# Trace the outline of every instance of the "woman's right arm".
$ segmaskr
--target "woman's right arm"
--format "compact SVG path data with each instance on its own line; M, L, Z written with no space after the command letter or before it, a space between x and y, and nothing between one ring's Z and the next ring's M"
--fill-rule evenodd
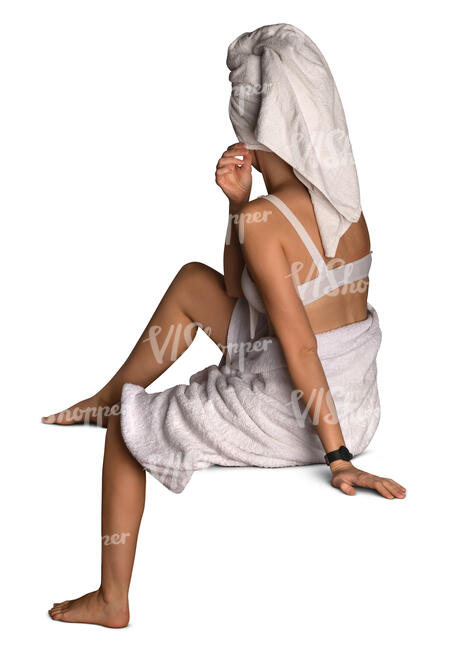
M225 288L230 297L241 297L241 275L245 264L238 232L238 218L240 213L249 200L252 180L251 173L251 154L243 143L237 143L230 146L221 156L216 167L216 182L225 194L229 200L229 217L223 256ZM241 155L242 159L236 157Z
M345 443L336 408L318 352L318 343L303 304L292 281L292 271L276 229L276 222L246 218L244 224L244 240L242 244L249 270L262 298L268 317L283 351L290 376L293 390L291 394L292 405L300 398L305 408L300 412L309 414L323 447L323 455L337 449ZM404 498L405 488L390 478L380 477L356 468L350 461L336 460L329 464L332 475L331 484L346 494L355 494L354 485L374 489L387 498ZM260 211L256 199L253 203L254 216ZM251 216L251 208L247 208L245 217Z

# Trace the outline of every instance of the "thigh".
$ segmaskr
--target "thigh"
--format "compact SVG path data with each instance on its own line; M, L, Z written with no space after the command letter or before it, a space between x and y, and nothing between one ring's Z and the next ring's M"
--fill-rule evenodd
M229 296L226 292L223 275L211 267L199 262L190 262L181 268L172 285L174 289L179 291L178 300L185 314L202 329L222 349L226 345L227 335L232 313L237 299Z

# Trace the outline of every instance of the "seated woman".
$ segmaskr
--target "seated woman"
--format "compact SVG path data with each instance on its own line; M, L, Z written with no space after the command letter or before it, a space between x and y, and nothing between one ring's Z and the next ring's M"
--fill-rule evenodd
M55 604L49 612L54 620L95 623L111 627L124 627L129 621L128 594L138 534L145 501L145 469L175 493L182 491L195 471L212 465L282 467L326 462L331 470L331 485L351 496L355 486L371 487L387 499L404 498L406 489L392 479L379 477L355 467L350 460L367 448L380 420L376 375L376 356L382 339L377 313L367 301L371 253L368 229L360 207L355 169L345 138L344 162L326 165L326 152L309 145L313 124L322 124L323 131L347 135L344 117L329 69L318 49L302 32L288 25L272 25L238 37L229 48L228 59L233 87L229 114L240 141L225 150L217 164L216 181L229 200L229 225L224 254L224 275L197 261L181 267L124 365L96 395L42 421L67 425L84 421L107 426L103 468L101 588L75 600ZM223 352L221 362L195 373L188 383L157 393L144 391L190 346L200 326ZM262 174L268 194L250 201L253 167ZM242 88L251 90L242 102Z

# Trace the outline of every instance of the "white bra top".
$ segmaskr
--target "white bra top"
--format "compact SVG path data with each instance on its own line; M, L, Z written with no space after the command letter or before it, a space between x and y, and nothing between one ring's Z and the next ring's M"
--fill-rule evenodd
M294 228L305 245L312 259L318 270L318 275L313 279L302 284L296 285L298 294L304 305L315 301L339 287L367 277L371 266L372 258L371 252L361 258L333 269L328 269L324 259L304 227L299 220L283 201L274 195L269 194L262 197L272 202L288 220ZM265 313L265 308L256 285L251 278L245 265L241 279L242 292L249 304L250 310L250 337L254 338L257 321L259 313Z

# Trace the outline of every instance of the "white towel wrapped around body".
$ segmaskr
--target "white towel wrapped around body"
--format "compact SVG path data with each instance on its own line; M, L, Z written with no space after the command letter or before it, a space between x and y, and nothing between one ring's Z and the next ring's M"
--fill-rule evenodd
M218 365L212 365L191 376L188 384L181 384L157 393L148 393L140 386L125 384L122 394L121 411L122 434L127 446L142 467L173 492L182 492L194 471L214 465L231 466L284 467L324 462L324 450L306 408L297 398L278 338L268 336L266 317L260 318L255 340L249 341L249 303L242 297L236 302L228 331L227 351ZM355 456L367 447L381 418L377 384L376 356L381 342L381 332L376 310L369 304L367 319L317 335L318 352L336 407L346 444Z

